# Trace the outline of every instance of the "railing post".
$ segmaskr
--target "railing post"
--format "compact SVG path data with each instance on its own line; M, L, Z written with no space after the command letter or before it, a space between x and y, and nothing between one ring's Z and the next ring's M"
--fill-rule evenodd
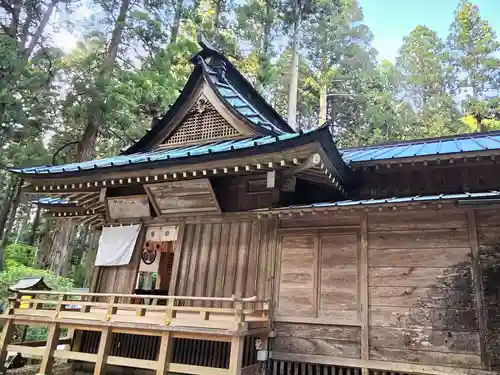
M59 339L60 333L60 327L58 323L54 323L50 326L47 341L44 353L40 367L39 375L51 375L53 366L54 360L53 354L56 349Z
M164 332L161 337L161 342L159 351L158 362L158 366L156 370L156 375L168 375L168 366L171 361L172 347L172 341L170 336L170 332Z
M240 301L236 301L235 304L235 326L236 330L241 330L245 328L245 322L244 307L244 303Z
M106 373L107 358L112 339L112 331L111 327L105 327L101 332L101 337L98 350L97 359L95 365L94 371L94 375L101 375Z
M6 374L5 362L7 358L8 353L7 348L11 341L13 336L15 326L13 319L5 319L3 328L1 333L0 340L0 374ZM9 307L5 310L4 315L8 316L14 314L14 309L18 307L19 303L18 302L19 294L16 292L13 298L9 298Z
M240 375L241 373L243 358L244 336L233 336L231 343L230 353L229 370L230 375Z

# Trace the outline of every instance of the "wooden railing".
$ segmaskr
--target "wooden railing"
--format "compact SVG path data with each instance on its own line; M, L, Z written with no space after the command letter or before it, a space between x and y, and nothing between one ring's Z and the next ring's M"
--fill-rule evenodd
M40 374L50 374L54 357L95 363L94 374L102 374L108 364L156 370L156 374L165 374L169 371L191 374L211 374L226 375L251 373L251 368L242 368L243 345L245 336L266 336L269 331L268 303L254 298L227 298L87 293L65 293L41 291L32 291L24 293L18 293L10 299L9 306L1 317L5 320L0 341L0 367L4 361L8 351L17 351L25 356L42 357ZM172 348L174 339L201 340L231 343L228 364L228 368L214 368L172 363ZM157 336L161 341L155 360L135 359L108 355L113 334ZM55 350L58 343L61 328L67 328L71 331L100 331L100 336L97 353L82 353L73 342L73 350ZM45 325L49 327L48 339L44 348L22 345L10 345L14 325Z

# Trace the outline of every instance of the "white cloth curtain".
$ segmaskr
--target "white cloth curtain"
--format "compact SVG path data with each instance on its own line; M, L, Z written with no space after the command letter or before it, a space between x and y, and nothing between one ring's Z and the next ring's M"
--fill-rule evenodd
M99 241L99 245L96 257L95 266L119 266L129 264L132 256L141 226L140 224L138 225L134 225L111 227L104 227Z

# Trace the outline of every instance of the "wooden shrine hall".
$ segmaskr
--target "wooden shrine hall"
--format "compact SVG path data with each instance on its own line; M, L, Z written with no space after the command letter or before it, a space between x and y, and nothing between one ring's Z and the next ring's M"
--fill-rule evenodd
M101 231L90 292L28 291L32 298L22 305L23 291L17 291L2 317L4 324L0 342L1 364L9 351L28 357L41 358L40 374L52 374L54 359L64 359L97 375L125 369L122 373L232 375L270 374L275 375L497 374L500 367L500 282L500 132L477 133L337 150L328 125L309 131L295 132L219 51L200 37L201 51L192 58L193 71L175 103L141 139L117 156L86 162L10 170L24 180L23 192L34 197L55 221L86 223ZM15 325L46 325L49 333L44 347L11 341ZM62 329L73 333L70 347L57 349Z

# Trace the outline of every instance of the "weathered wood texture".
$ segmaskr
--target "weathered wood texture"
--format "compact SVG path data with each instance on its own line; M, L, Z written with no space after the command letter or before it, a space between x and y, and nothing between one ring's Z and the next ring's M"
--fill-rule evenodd
M323 322L335 322L339 320L354 321L358 320L357 256L359 243L358 234L354 233L345 233L339 234L322 231L311 231L307 233L285 233L281 235L279 275L279 284L276 311L278 319L291 321L287 317L293 317L295 321L300 321L299 317L310 318L302 321L311 322L311 319L317 319Z
M175 284L175 294L189 296L229 297L233 295L245 297L256 296L260 299L270 298L273 283L277 225L274 219L268 220L242 221L198 224L186 224L182 246L179 255L179 268Z
M273 350L280 352L306 354L312 354L338 357L361 358L360 335L360 327L339 326L308 324L282 323L276 323L275 327L276 331L276 337L273 343Z
M477 161L469 159L466 163L463 159L456 159L451 166L447 161L440 164L429 164L418 163L414 166L401 168L393 164L390 169L383 165L378 168L373 167L357 171L360 189L355 195L363 198L370 198L432 194L451 193L466 191L487 191L500 189L500 181L497 177L500 172L500 164L491 162L489 158L484 161Z
M479 248L482 281L483 297L483 304L485 311L486 319L486 350L489 357L492 369L496 370L500 370L500 233L499 229L500 225L500 212L496 210L477 210L476 215L477 237Z
M397 213L368 213L370 336L370 359L387 361L473 368L482 368L479 334L476 313L475 292L472 278L469 237L465 211L456 210L444 211L429 211Z
M244 176L224 177L213 179L212 182L215 194L223 211L226 212L247 211L254 209L271 207L279 201L279 190L276 188L267 188L267 184L266 173Z
M125 293L129 294L134 292L137 274L139 267L142 247L144 242L146 231L144 227L139 233L132 257L131 261L128 265L113 267L95 267L94 273L96 273L93 278L95 281L92 286L90 291L96 293Z

